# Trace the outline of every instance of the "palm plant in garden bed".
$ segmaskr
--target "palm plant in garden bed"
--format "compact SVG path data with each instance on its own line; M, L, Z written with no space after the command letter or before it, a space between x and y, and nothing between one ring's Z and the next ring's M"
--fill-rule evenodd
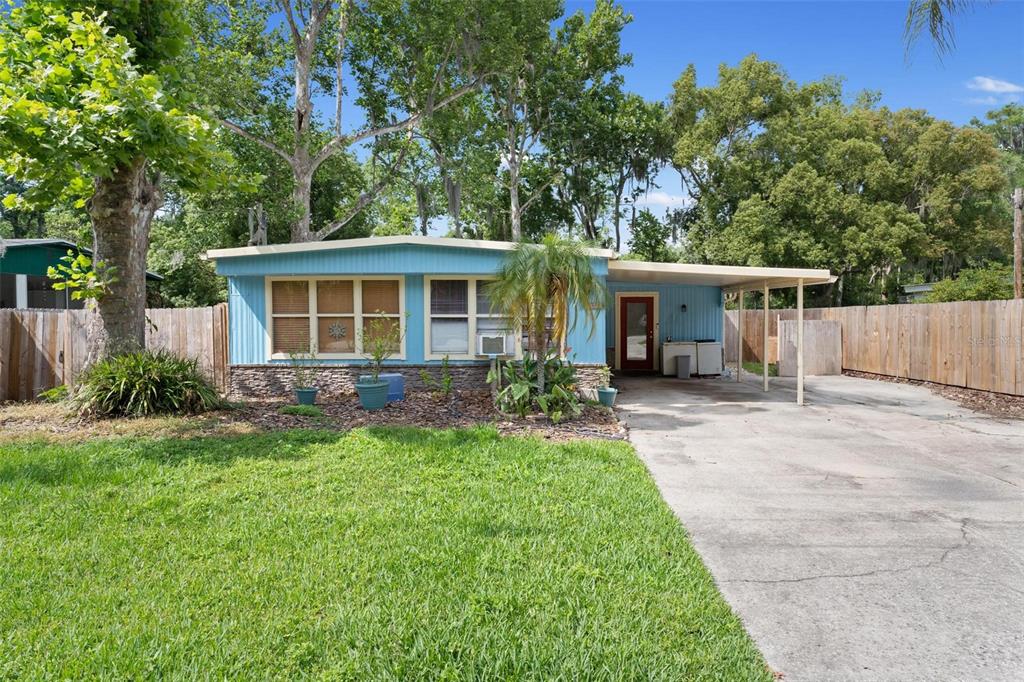
M507 257L495 281L487 288L492 303L509 322L510 328L522 328L527 336L531 356L518 363L508 362L490 373L489 381L505 384L497 393L496 403L499 410L523 416L536 408L556 422L579 415L575 373L572 363L561 358L565 355L567 334L582 320L594 334L597 316L605 301L605 288L601 279L594 272L585 245L549 234L540 244L519 244Z

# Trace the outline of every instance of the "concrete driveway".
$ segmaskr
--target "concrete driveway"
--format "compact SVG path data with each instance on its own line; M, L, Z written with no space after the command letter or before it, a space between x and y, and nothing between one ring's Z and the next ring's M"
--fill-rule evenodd
M738 612L771 666L788 682L838 680L1019 680L1024 678L1024 422L1002 422L969 412L923 388L847 377L816 377L807 379L807 407L796 407L791 380L774 380L772 392L761 393L759 378L740 384L724 380L621 379L619 403L633 440L667 501L682 521L730 604Z

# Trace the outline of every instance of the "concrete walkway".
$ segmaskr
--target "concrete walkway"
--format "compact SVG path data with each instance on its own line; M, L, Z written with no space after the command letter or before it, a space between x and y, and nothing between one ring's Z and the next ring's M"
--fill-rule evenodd
M723 380L621 379L619 402L633 441L667 501L681 519L730 604L738 613L770 664L788 682L840 680L1020 680L1024 675L1024 423L999 421L969 412L923 388L847 377L809 377L806 408L797 408L791 380L775 380L770 393L760 391L760 379L749 375L743 384Z

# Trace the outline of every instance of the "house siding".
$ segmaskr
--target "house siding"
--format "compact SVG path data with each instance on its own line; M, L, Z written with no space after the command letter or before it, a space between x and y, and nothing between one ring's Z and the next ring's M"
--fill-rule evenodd
M406 340L405 358L389 360L390 365L417 365L431 362L425 359L424 275L483 276L496 274L507 252L494 250L416 245L388 245L373 247L239 257L216 261L217 272L228 279L230 331L230 363L234 365L284 364L288 361L268 360L265 279L269 276L344 276L400 275L405 279ZM592 335L589 326L581 319L570 332L567 341L576 362L582 364L599 364L605 361L605 310L599 312ZM607 275L607 262L602 258L591 258L595 273L603 277ZM324 365L366 365L365 360L325 360ZM452 364L487 364L487 360L462 360Z
M663 343L667 337L678 340L712 339L722 342L723 306L722 288L709 286L628 282L608 282L610 307L614 307L616 293L641 292L657 292L659 296L659 326L657 344ZM606 318L605 336L606 348L614 349L616 316L614 312ZM684 304L688 307L685 313L680 308Z

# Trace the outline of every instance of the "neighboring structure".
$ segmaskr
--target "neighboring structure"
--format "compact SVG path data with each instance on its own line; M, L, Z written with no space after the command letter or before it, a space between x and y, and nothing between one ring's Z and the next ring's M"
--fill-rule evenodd
M904 295L900 297L900 303L912 303L925 302L932 291L934 287L934 283L921 283L919 284L909 284L902 287Z
M91 250L62 239L0 239L0 308L67 309L80 309L84 307L84 301L72 299L67 291L55 291L52 287L53 282L46 275L49 267L58 265L69 250L91 256ZM154 273L147 273L147 283L158 282L164 278Z
M289 354L314 346L321 361L319 386L326 393L349 392L364 365L360 334L370 319L384 317L403 327L403 343L389 364L414 387L420 385L420 371L436 372L441 359L448 356L458 386L483 385L492 354L521 358L524 342L519 334L511 333L487 300L486 287L515 243L409 236L247 247L209 251L218 273L228 278L230 392L234 395L283 395L291 389ZM818 284L830 281L829 271L654 263L621 260L613 250L590 249L593 270L606 281L610 299L592 332L582 319L569 334L567 353L577 365L581 385L595 385L605 364L621 370L657 371L662 343L669 341L703 341L708 352L717 348L718 362L708 364L720 370L724 294L741 291Z

